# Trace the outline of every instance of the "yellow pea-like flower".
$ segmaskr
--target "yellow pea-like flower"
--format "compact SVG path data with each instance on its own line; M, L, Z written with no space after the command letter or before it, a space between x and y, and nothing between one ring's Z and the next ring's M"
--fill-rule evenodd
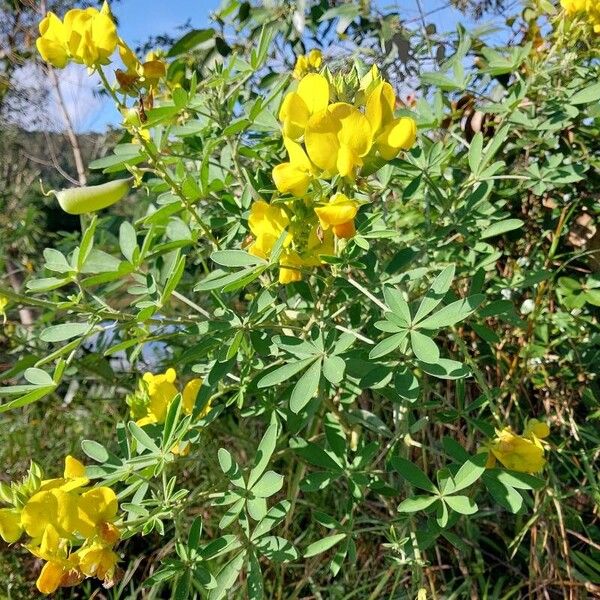
M131 178L120 179L99 185L93 186L84 186L57 191L53 189L49 192L55 195L62 209L67 213L76 215L95 212L108 207L122 199L127 193L131 186Z
M288 93L284 99L279 114L279 118L283 125L284 136L296 140L303 135L308 121L312 115L326 109L329 102L329 83L323 75L311 73L302 78L296 91Z
M248 249L249 253L264 259L268 258L274 245L282 233L289 226L289 219L284 209L259 200L252 204L248 221L249 227L255 239ZM286 244L291 240L291 236L287 235Z
M81 63L91 68L110 63L110 56L114 53L118 41L116 27L112 19L108 5L106 1L100 11L94 8L80 9L73 9L67 12L62 22L54 13L48 13L39 24L40 37L35 42L42 59L58 68L64 68L70 60Z
M332 104L329 108L312 116L306 126L305 143L309 158L315 165L332 176L338 174L344 177L354 178L357 170L363 163L363 157L369 153L372 143L372 129L367 117L352 105L340 102Z
M416 142L416 122L410 117L394 118L394 111L396 99L394 90L388 82L382 81L375 86L367 98L365 114L372 128L374 146L382 157L387 160L395 158L400 151L409 149Z
M300 197L306 194L315 170L313 165L300 144L284 136L284 144L289 156L289 162L281 163L274 168L272 174L274 182L278 190L282 193L290 193L296 196Z
M489 443L490 459L487 466L494 466L496 459L506 468L520 472L537 473L543 468L546 462L544 447L541 440L549 435L549 426L533 418L528 423L522 435L518 435L513 432L512 428L508 427L496 431L496 438Z
M69 56L66 45L67 37L65 28L63 23L54 13L49 12L42 20L39 25L40 36L36 41L36 47L43 60L58 68L64 68L69 60Z
M187 383L184 388L182 394L182 407L184 412L189 415L193 412L198 394L202 385L202 378L194 378ZM210 406L208 403L199 415L200 418L204 417L210 410Z
M35 539L40 539L50 524L57 530L61 537L69 537L77 530L79 523L79 514L77 498L75 494L63 490L59 488L38 492L28 500L21 513L21 524L28 535Z
M97 543L92 544L79 550L75 554L79 568L82 573L88 577L95 577L101 580L106 580L111 579L114 574L119 557L110 547Z
M343 194L338 193L331 198L328 204L314 208L322 228L325 231L331 228L336 237L348 239L352 237L356 233L354 221L359 208L359 203L355 200L350 199Z

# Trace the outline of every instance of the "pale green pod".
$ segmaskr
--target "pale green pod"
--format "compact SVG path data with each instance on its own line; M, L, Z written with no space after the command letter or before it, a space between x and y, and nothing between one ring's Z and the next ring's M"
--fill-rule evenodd
M95 212L111 205L122 199L126 195L130 188L132 180L130 177L126 179L120 179L94 186L86 186L56 191L52 190L63 210L70 214L76 215Z

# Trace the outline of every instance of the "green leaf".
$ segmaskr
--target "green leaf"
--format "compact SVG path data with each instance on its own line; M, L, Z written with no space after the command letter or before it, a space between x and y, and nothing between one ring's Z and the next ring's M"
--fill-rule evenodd
M51 386L38 387L21 397L10 401L1 405L0 408L0 414L10 410L22 407L37 401L44 397L56 389L56 384Z
M407 337L409 331L403 331L386 338L373 347L369 354L369 359L376 359L386 355L395 350L402 344Z
M264 535L283 520L289 511L291 506L290 501L284 500L273 506L256 526L251 536L251 540L254 540Z
M424 362L431 363L436 363L440 357L439 350L434 341L429 337L415 330L410 331L411 346L416 357L418 359Z
M264 584L263 577L259 561L258 560L254 551L250 551L249 553L247 586L248 600L264 600Z
M226 594L229 589L235 584L244 563L247 551L243 550L226 564L225 564L216 577L217 586L210 591L208 598L210 600L221 600Z
M218 460L222 471L231 481L235 485L242 488L246 487L240 467L234 459L229 451L224 448L220 448L218 452Z
M274 450L277 441L278 427L276 423L272 423L267 429L257 449L254 468L250 472L248 480L248 487L252 488L264 471L269 462Z
M109 457L109 453L104 446L97 442L92 440L84 440L81 442L81 446L84 453L93 460L100 463L103 463L107 461Z
M326 356L323 362L323 374L329 382L335 385L339 384L343 379L346 365L343 359L338 356L333 355L331 356Z
M489 472L485 472L482 477L488 491L496 502L507 509L514 514L518 513L521 509L523 505L523 498L519 492L512 487L505 485L498 480L496 474Z
M156 444L144 430L134 422L130 421L128 424L128 428L131 434L143 448L147 449L155 453L160 453L160 448Z
M320 554L328 550L334 546L347 537L347 534L341 533L329 536L317 541L310 544L305 550L304 554L304 558L309 558L316 555Z
M90 329L90 325L87 323L65 323L58 325L50 326L42 331L39 336L42 341L52 343L59 342L83 335Z
M468 155L468 162L472 173L477 175L480 165L482 156L483 142L483 135L481 132L477 132L471 141L469 150Z
M439 305L450 288L455 274L455 265L451 264L442 270L433 281L431 287L423 298L414 317L414 322L417 323L436 308Z
M457 512L461 514L467 515L474 514L478 511L478 507L476 503L470 498L466 496L462 495L456 495L454 496L447 496L443 499L448 505L452 509Z
M411 319L410 309L408 304L402 296L399 290L391 287L384 287L383 291L385 300L387 305L394 314L400 318L402 322L406 324L406 326L410 325Z
M216 251L211 254L211 260L222 266L231 267L245 267L262 265L266 265L268 263L260 258L252 255L242 250L224 250L222 251Z
M398 512L402 512L411 513L420 511L424 510L436 502L438 498L434 496L415 496L417 497L405 499L397 508Z
M485 298L484 294L476 294L454 302L444 307L437 312L417 324L419 328L434 330L443 327L449 327L466 318L475 311Z
M508 487L527 490L532 489L537 490L542 488L545 484L544 480L526 473L512 471L508 471L501 469L493 471L498 481Z
M30 383L34 385L41 386L53 385L54 381L50 375L46 372L41 369L35 367L31 367L26 369L24 373L25 379Z
M481 453L465 462L460 468L454 477L454 483L452 491L459 491L468 487L478 480L485 471L486 467L487 455L486 453Z
M319 359L314 361L298 381L294 387L290 399L290 408L292 412L298 414L317 393L319 386L321 374L322 361Z
M505 219L505 220L494 222L480 233L480 239L485 239L497 236L513 230L521 228L525 223L520 219Z
M122 254L129 262L133 262L134 254L137 247L137 236L134 228L129 221L123 221L119 229L119 244Z
M462 363L450 359L440 358L437 363L433 364L423 362L419 362L419 365L423 371L438 378L445 379L461 379L470 375L470 369Z
M254 485L251 490L254 495L263 498L269 497L280 491L283 486L284 478L283 476L271 470L264 473Z
M312 357L295 362L288 363L264 375L257 383L257 388L264 388L286 382L293 376L313 362L316 358Z
M170 58L186 53L196 48L201 45L205 45L208 43L214 44L215 30L211 28L206 29L199 29L193 30L187 33L174 43L168 52L167 57Z
M390 464L394 470L395 470L414 487L427 491L434 494L439 493L436 487L423 471L410 461L399 456L392 456L390 460Z
M261 537L255 544L255 547L265 556L271 560L280 563L295 560L298 558L298 552L292 543L282 537L276 536Z
M593 84L583 89L576 92L570 97L569 101L571 105L587 104L595 102L600 100L600 83L593 83Z

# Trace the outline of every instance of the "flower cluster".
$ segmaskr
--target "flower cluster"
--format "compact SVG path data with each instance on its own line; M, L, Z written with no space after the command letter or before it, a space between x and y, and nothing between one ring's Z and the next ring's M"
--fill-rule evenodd
M0 508L0 537L8 543L16 543L25 533L30 539L25 546L32 554L46 561L36 582L38 590L44 594L54 593L59 587L76 585L88 577L96 577L109 586L115 579L118 557L113 548L120 536L120 530L115 526L118 510L117 498L111 487L89 487L84 465L71 456L66 456L63 477L43 480L40 468L33 464L26 478L20 483L4 484L0 485L0 499L10 507Z
M299 55L296 60L295 66L293 72L293 77L298 80L303 78L307 74L311 72L315 72L319 70L322 64L323 60L322 52L318 49L313 49L306 55Z
M561 4L568 16L572 17L576 15L584 15L587 19L595 32L600 34L600 2L597 0L561 0Z
M164 423L170 405L179 392L176 383L176 371L172 368L168 368L165 373L157 374L145 373L140 381L138 390L133 394L127 397L127 402L130 407L131 416L139 426ZM198 393L202 384L202 379L194 378L185 385L182 392L182 408L185 414L192 414ZM199 416L205 416L211 408L207 405Z
M301 279L301 268L322 264L320 256L335 253L334 238L349 239L355 234L354 220L360 205L359 201L343 193L354 186L357 178L373 172L414 144L416 137L416 124L412 117L395 117L396 95L390 83L382 79L375 66L356 86L344 80L333 85L328 74L310 72L302 77L295 90L286 94L278 115L282 124L283 140L289 159L273 168L273 180L280 194L293 196L295 200L270 205L261 200L251 207L249 226L255 240L249 248L250 253L265 258L269 257L274 245L285 229L287 233L280 259L280 283L287 283ZM295 74L320 65L321 55L298 58Z
M54 13L49 12L39 24L40 37L36 41L37 49L44 60L58 68L64 68L71 60L77 63L81 63L91 68L101 65L108 64L110 57L115 50L118 42L116 27L112 19L108 5L106 1L100 11L94 8L80 9L73 9L67 12L62 22Z
M504 467L515 471L529 473L537 473L543 468L546 462L544 454L544 446L542 440L548 436L550 432L548 425L535 419L531 419L527 423L522 435L518 435L513 432L512 428L508 427L496 431L496 437L486 446L489 451L488 467L493 467L498 460Z

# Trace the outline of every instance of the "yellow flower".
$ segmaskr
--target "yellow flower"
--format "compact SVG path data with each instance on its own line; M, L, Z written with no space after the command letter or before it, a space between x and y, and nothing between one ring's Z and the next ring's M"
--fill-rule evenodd
M48 526L54 527L61 537L69 538L77 531L79 523L79 511L77 495L58 488L37 492L28 500L21 513L21 522L26 533L34 539L41 539Z
M115 492L109 487L103 486L101 487L93 488L81 494L78 500L78 517L77 530L84 537L91 537L102 532L106 526L116 519L118 508L118 501Z
M353 106L347 103L339 102L311 116L306 126L305 137L306 150L311 161L318 167L331 176L339 174L343 177L354 178L356 171L363 163L362 158L369 153L372 143L372 131L371 126L366 116Z
M586 10L587 0L561 0L561 5L565 10L568 15L572 15L576 13L581 12Z
M279 117L283 124L283 130L284 136L295 140L301 137L311 116L326 109L329 101L329 84L326 78L322 75L314 73L309 73L299 82L297 90L286 95L280 108Z
M509 426L496 431L496 438L487 445L491 455L487 466L494 466L496 459L505 467L518 472L535 473L539 472L545 465L544 448L541 440L549 435L549 429L547 425L532 418L528 423L522 436L516 435Z
M0 511L0 537L6 542L10 544L16 542L21 536L23 529L21 522L21 511L14 508L2 508Z
M176 373L173 368L169 368L165 373L155 375L148 372L143 375L143 381L145 382L150 400L147 410L147 415L136 422L140 426L152 423L163 423L166 417L168 406L178 392L177 388L174 384L176 380Z
M65 560L51 560L45 563L36 582L37 589L43 594L53 594L60 587L70 587L79 584L84 579L84 575L80 572L75 563L67 559Z
M338 193L331 198L328 204L315 208L315 212L319 219L320 224L323 230L327 230L331 227L334 234L339 238L350 239L355 233L354 219L358 211L359 205L357 201L349 199L345 194Z
M36 43L39 52L43 59L58 68L64 68L70 59L76 62L85 64L90 67L107 64L117 45L117 37L116 28L111 16L108 5L106 1L100 11L94 8L80 9L73 9L67 12L62 23L54 13L48 13L39 24L40 36Z
M108 546L98 543L92 543L91 545L82 548L74 553L77 560L80 571L88 577L95 577L102 580L109 580L113 577L118 559L118 555Z
M284 136L284 144L289 156L289 162L282 163L274 167L272 175L273 179L278 190L282 193L290 193L299 197L303 196L307 191L315 169L300 144Z
M293 72L293 77L296 79L301 79L309 72L318 70L321 66L323 61L323 57L321 51L317 49L313 49L306 55L298 55Z
M268 258L275 243L283 232L289 225L289 219L284 209L259 200L252 204L248 221L249 227L255 239L248 249L249 253L264 259ZM290 235L285 242L289 243Z
M69 58L68 52L66 46L66 34L65 27L61 21L54 13L50 12L42 19L39 25L40 36L36 41L36 47L43 60L58 68L64 68L68 62Z
M382 157L386 160L393 160L402 149L409 149L414 143L416 139L416 122L410 117L394 118L394 111L396 99L392 86L387 82L381 81L368 96L366 104L366 116L372 128L374 146Z
M176 371L170 367L165 373L155 375L148 372L144 374L142 379L143 383L140 392L129 399L132 409L132 416L137 419L136 423L141 426L152 424L159 424L164 423L169 406L179 391L175 384L176 380ZM196 397L202 382L202 379L192 379L185 387L182 394L182 408L187 415L192 413Z

